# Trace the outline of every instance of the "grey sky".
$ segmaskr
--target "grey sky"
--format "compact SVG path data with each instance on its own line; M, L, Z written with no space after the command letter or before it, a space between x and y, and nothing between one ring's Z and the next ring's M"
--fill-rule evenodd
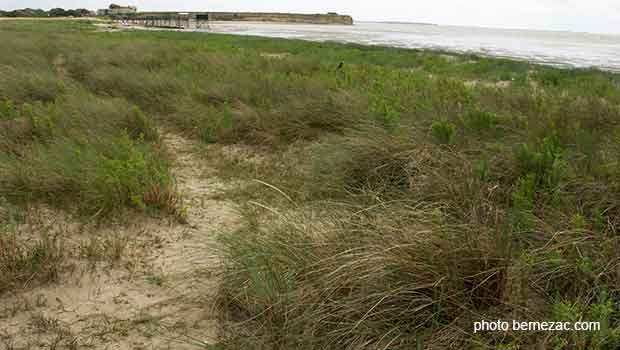
M620 34L620 0L452 0L381 0L377 1L343 0L222 0L218 1L200 0L118 0L116 3L136 5L141 10L218 11L270 11L312 13L335 12L350 14L357 20L428 22L440 24L467 25L510 28L518 28L564 30ZM0 0L0 9L11 9L29 7L48 9L52 7L74 8L81 7L92 9L107 7L110 1L91 0Z

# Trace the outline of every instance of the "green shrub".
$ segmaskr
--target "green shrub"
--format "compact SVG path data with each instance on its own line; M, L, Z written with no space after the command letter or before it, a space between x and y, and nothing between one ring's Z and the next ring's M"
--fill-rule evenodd
M19 114L13 103L9 100L5 100L7 101L0 101L0 120L4 119L5 120L12 120L18 118Z
M178 91L183 89L182 84L177 76L160 73L156 73L135 69L129 74L123 69L119 67L107 66L102 66L89 73L84 83L91 91L109 96L120 97L125 99L137 105L145 111L154 112L168 112L172 108L167 104L161 102L170 98Z
M158 155L133 141L126 134L114 141L115 148L113 153L101 155L94 160L101 164L99 169L95 169L89 182L82 185L84 200L95 208L99 206L103 209L112 209L128 205L132 205L142 209L146 208L145 195L154 188L169 188L170 178L165 163L158 159ZM148 203L153 205L164 206L168 203Z
M453 142L454 137L456 133L456 125L450 122L444 121L437 121L432 123L431 130L431 134L439 143L444 144L449 144Z
M128 114L128 125L127 129L130 136L134 139L139 139L151 142L158 142L160 138L159 132L153 120L149 117L137 107L133 107Z
M519 169L521 174L535 174L537 185L542 186L548 189L552 189L559 184L559 182L570 176L569 164L563 158L565 153L564 149L560 146L557 138L553 137L546 137L536 145L537 150L532 150L528 145L524 144L519 148L516 159L517 159Z
M102 99L81 91L74 91L73 95L59 98L53 103L45 104L38 102L33 104L23 103L16 112L16 119L10 120L7 129L0 130L0 134L6 133L8 137L0 141L0 194L16 201L27 201L34 198L40 198L56 204L79 203L79 210L86 214L101 213L106 214L124 207L153 208L175 211L176 200L165 154L159 148L159 133L153 121L139 109L120 99Z
M158 208L170 209L167 202L159 203L147 203L146 197L154 190L171 189L171 181L166 162L162 160L163 156L149 146L133 140L126 134L116 137L108 137L77 142L73 140L62 139L53 141L47 146L40 146L24 159L6 159L0 163L0 169L6 176L0 184L0 192L10 197L25 199L36 197L42 197L56 203L61 203L69 199L77 199L81 210L88 214L100 212L106 213L128 206L144 209L147 205ZM63 194L70 198L64 198L58 194Z
M616 302L610 300L606 292L602 292L600 296L596 297L595 302L589 305L580 302L572 302L567 300L561 301L556 301L553 305L553 319L560 322L600 322L601 329L581 332L575 331L561 333L553 335L550 339L550 344L556 349L578 346L576 344L588 344L589 348L600 349L612 349L616 347L620 344L620 328L612 322L619 307Z
M175 108L176 110L170 121L182 129L192 133L205 143L224 142L233 142L239 140L237 133L246 132L240 124L242 123L239 113L234 113L233 108L225 102L223 103L206 104L200 103L193 98L186 97L180 98ZM252 111L248 110L244 110L244 117L251 118Z
M493 129L499 122L499 117L495 114L491 112L480 110L470 112L463 117L463 121L466 126L473 131L478 132L484 132Z
M516 187L512 193L513 219L513 229L516 231L522 231L532 229L536 218L533 213L535 208L536 182L536 178L534 174L530 174L521 178L517 182Z
M213 143L219 141L224 141L228 139L236 140L235 131L235 121L231 110L226 106L221 109L212 108L208 113L207 118L199 127L199 136L205 143Z
M58 79L56 75L51 72L42 70L41 69L32 71L28 70L19 70L13 67L0 66L0 74L3 78L3 82L0 85L0 95L3 99L7 99L21 103L26 102L34 102L38 101L45 102L52 102L66 91L66 86L63 81Z
M49 108L46 108L39 104L37 107L39 111L35 112L34 108L32 105L25 103L22 107L21 115L28 121L31 127L32 137L41 142L45 142L53 138L55 133L57 132L56 127L56 121L59 116L57 112L53 107Z

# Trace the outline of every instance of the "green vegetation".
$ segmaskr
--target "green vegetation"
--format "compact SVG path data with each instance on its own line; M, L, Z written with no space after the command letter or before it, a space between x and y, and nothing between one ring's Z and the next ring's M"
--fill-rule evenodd
M0 87L0 197L19 202L42 200L61 205L67 202L80 202L79 208L85 215L104 214L129 206L141 209L151 207L161 209L174 209L175 198L167 160L162 150L156 126L144 112L124 99L94 94L67 75L64 54L55 52L55 45L36 40L26 40L14 36L11 31L1 30L2 39L15 54L1 56L0 63L3 78ZM32 24L31 30L38 25Z
M0 294L17 288L21 288L25 284L33 285L37 283L42 283L55 280L57 277L62 266L64 255L60 242L56 239L45 234L34 242L27 245L21 243L17 238L17 232L0 227Z
M66 10L61 8L54 8L48 11L40 9L24 8L26 9L19 9L10 11L6 11L0 10L0 17L40 18L51 17L86 17L91 16L91 12L86 9L70 9Z
M563 70L507 60L421 51L195 33L159 32L95 32L88 23L0 23L0 39L11 54L0 55L0 195L14 205L36 199L67 207L78 200L80 211L92 214L130 207L170 209L176 203L156 124L172 126L206 143L248 145L264 160L251 165L227 156L204 155L225 174L250 183L232 193L242 206L246 224L237 234L221 237L225 268L221 290L223 347L234 349L438 349L614 349L620 346L620 235L620 76L595 70ZM602 332L526 333L473 333L473 322L484 319L599 321L605 326ZM17 266L9 261L0 256L0 265Z

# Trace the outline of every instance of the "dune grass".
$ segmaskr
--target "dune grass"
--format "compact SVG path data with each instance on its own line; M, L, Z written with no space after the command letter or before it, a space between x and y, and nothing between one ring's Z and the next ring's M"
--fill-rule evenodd
M60 51L61 46L69 50L73 45L69 36L93 30L89 24L68 22L62 23L51 22L42 26L34 22L22 21L11 24L1 23L0 31L3 50L0 61L0 294L56 280L63 269L67 253L63 247L60 235L51 235L46 232L22 232L21 226L22 216L15 213L25 213L32 204L44 202L88 219L97 218L103 221L129 208L137 210L159 210L177 214L177 199L167 157L161 143L157 126L151 117L126 99L94 94L70 77L66 65L66 58Z
M0 295L6 292L23 288L26 286L31 287L43 283L55 281L63 268L65 254L60 240L43 232L35 241L24 244L18 236L19 232L13 229L5 227L0 222ZM2 309L2 314L6 311Z
M250 147L264 160L251 165L223 157L218 163L222 174L252 181L237 198L245 211L245 227L236 234L221 238L225 269L220 293L223 325L222 344L229 349L563 349L614 349L620 345L620 264L618 231L620 214L620 76L596 70L564 70L508 60L436 52L195 33L159 32L97 33L86 23L0 23L0 38L13 54L0 56L0 124L0 195L15 203L38 199L60 204L78 200L83 211L93 213L127 207L166 208L173 200L167 160L160 146L156 123L171 125L206 144L235 144ZM473 333L473 322L481 320L601 321L601 332L520 333Z
M7 26L13 30L4 28L0 32L8 51L13 50L14 55L3 55L1 59L2 79L0 86L0 197L23 203L34 200L44 200L54 204L80 203L78 209L85 214L107 213L127 207L144 208L148 207L167 208L173 204L173 185L165 155L161 147L157 128L150 116L123 98L96 95L69 77L65 56L58 52L63 43L44 40L48 36L59 36L63 31L41 32L37 25L26 23ZM70 32L79 32L83 25L61 25L53 22L49 27Z

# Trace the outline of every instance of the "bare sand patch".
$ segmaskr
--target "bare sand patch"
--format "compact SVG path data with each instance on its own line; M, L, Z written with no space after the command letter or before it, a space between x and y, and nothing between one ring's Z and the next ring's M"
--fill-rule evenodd
M504 80L495 82L488 81L474 80L468 80L470 81L465 81L464 84L468 87L475 87L480 86L490 88L506 89L512 86L512 81L508 80Z
M259 54L262 57L272 59L283 59L291 55L290 53L271 53L263 52Z
M115 349L189 349L216 343L218 332L215 303L220 264L215 238L217 234L234 231L240 222L234 203L215 197L228 186L214 176L214 170L204 165L194 153L195 145L181 136L164 132L164 141L174 158L174 171L179 192L183 195L188 224L183 225L167 217L159 218L137 215L128 222L109 225L84 225L51 208L41 207L32 214L33 220L26 220L24 231L36 232L46 227L62 233L69 249L72 253L57 283L18 291L0 297L0 344L9 344L16 348L47 349L51 346L73 348L85 347ZM85 260L83 247L93 239L106 239L106 237L121 237L126 244L121 259L115 262Z

